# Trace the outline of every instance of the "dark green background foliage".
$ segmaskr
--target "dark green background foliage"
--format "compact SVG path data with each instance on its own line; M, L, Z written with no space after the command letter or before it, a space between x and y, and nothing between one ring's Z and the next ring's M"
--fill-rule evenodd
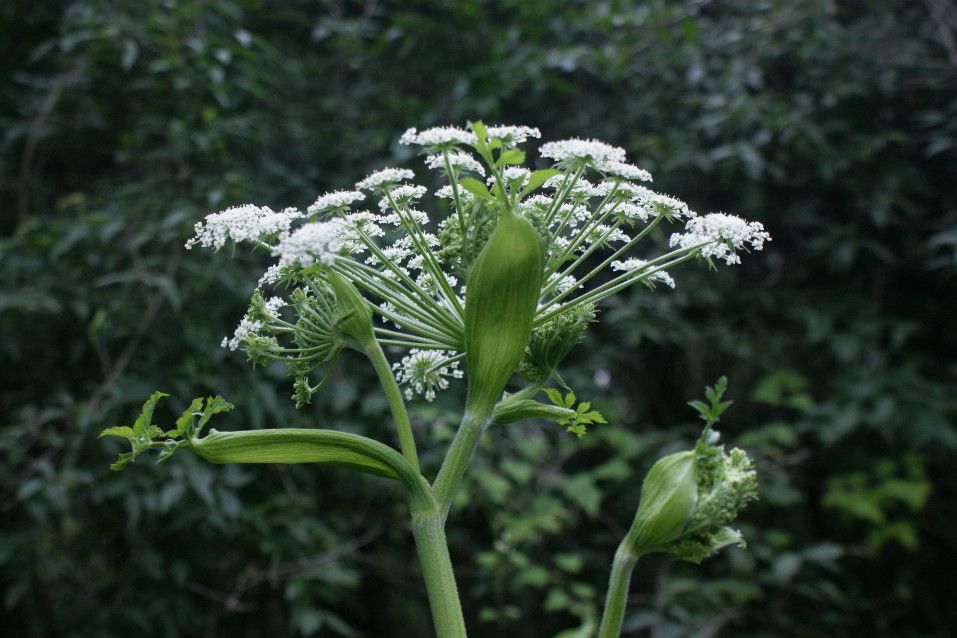
M234 257L182 250L193 222L209 211L242 202L305 206L322 190L345 186L386 162L422 168L396 140L405 127L483 120L541 126L544 137L593 136L625 147L638 164L655 172L657 187L686 199L697 210L725 209L765 223L775 242L734 269L683 268L676 291L633 290L601 308L601 321L562 368L568 382L610 418L581 441L557 427L523 423L490 430L450 524L450 540L473 636L550 636L587 624L597 613L613 551L634 512L642 474L661 455L691 441L699 427L685 402L724 372L735 404L720 425L727 440L747 448L758 459L762 498L740 521L751 544L696 567L655 557L643 561L633 587L627 634L656 636L949 636L957 626L953 596L957 536L955 277L957 273L957 12L948 0L598 2L340 2L235 0L65 3L9 0L0 4L0 276L0 476L0 576L4 632L19 636L425 636L432 630L400 492L384 480L313 467L219 467L182 454L161 467L144 461L117 475L107 469L118 445L94 437L102 427L130 422L154 387L173 394L157 415L165 425L194 395L220 393L238 405L217 427L327 426L392 440L386 405L364 360L349 356L314 405L297 413L283 370L255 370L218 344L240 318L263 261L239 251ZM460 389L413 411L425 467L434 472L455 421Z

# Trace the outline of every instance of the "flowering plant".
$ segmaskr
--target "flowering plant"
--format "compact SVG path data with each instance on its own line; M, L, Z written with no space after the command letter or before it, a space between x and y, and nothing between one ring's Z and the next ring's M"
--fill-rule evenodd
M741 251L761 249L770 238L761 225L722 212L699 216L680 200L650 190L651 174L627 162L624 150L595 140L573 139L542 144L537 151L543 168L527 169L524 145L541 134L528 126L486 126L477 121L468 128L448 127L405 131L399 142L421 148L427 167L438 172L443 184L431 194L408 168L384 168L357 182L355 189L325 193L304 211L244 205L211 214L198 224L186 248L246 244L274 258L253 292L248 311L223 347L245 351L253 364L284 362L293 380L293 399L301 408L327 383L343 348L364 353L377 373L393 415L400 451L373 439L326 429L278 429L200 434L212 417L233 407L220 397L194 400L171 430L151 424L153 409L163 393L153 393L133 427L108 428L101 434L126 438L132 446L112 467L119 470L147 449L159 449L161 462L183 447L214 463L329 463L402 481L408 492L415 538L438 636L465 636L465 628L445 538L445 520L482 433L491 425L535 417L555 421L579 437L604 417L589 404L548 385L566 386L556 368L596 318L601 301L632 285L675 287L670 269L690 260L736 265ZM728 525L755 492L754 470L744 451L719 448L712 427L726 407L723 381L707 391L710 403L692 402L708 424L695 448L660 459L645 479L634 524L616 554L600 636L619 634L628 582L638 556L656 551L697 562L723 546L742 540ZM431 483L422 474L405 401L430 400L464 377L467 394L462 422L437 475ZM638 256L637 245L667 225L676 226L664 251ZM391 363L384 350L405 352ZM520 387L505 390L516 376Z

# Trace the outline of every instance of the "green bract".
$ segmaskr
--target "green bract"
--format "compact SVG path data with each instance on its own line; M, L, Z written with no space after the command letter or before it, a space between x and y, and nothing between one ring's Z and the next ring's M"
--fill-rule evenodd
M648 473L642 485L639 507L628 538L634 553L640 555L679 538L687 526L697 501L696 460L693 450L671 454L659 460Z
M540 237L526 219L518 217L509 208L503 208L494 231L473 265L466 290L465 315L465 347L468 372L468 396L466 409L478 414L489 414L502 395L506 384L521 360L532 329L532 323L541 288L544 261Z

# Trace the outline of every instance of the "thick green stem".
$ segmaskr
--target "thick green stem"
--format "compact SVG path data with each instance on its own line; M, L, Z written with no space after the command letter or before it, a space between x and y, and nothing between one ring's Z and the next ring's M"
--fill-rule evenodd
M377 340L373 340L363 349L371 361L376 371L383 389L387 397L392 413L402 453L412 466L416 472L420 472L418 457L410 422L400 389L397 384L388 361Z
M440 509L436 508L428 511L418 511L413 507L413 533L420 563L426 586L437 638L466 638L466 631L462 610L448 549L444 529L444 517Z
M616 551L610 577L604 612L598 634L598 638L619 638L625 610L630 582L638 557L627 550L624 541Z
M481 435L490 423L490 417L485 414L476 414L466 411L460 426L450 446L433 486L433 490L444 520L447 515L452 502L477 446Z

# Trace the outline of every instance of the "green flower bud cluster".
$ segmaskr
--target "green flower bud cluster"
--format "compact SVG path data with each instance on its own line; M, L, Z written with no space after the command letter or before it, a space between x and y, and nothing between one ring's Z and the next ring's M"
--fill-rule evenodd
M353 285L337 273L328 271L321 278L313 278L307 284L292 291L288 304L295 316L295 323L287 322L281 315L282 302L277 298L266 302L259 290L253 293L244 323L255 327L242 337L242 346L255 365L265 365L274 361L285 361L291 376L295 377L293 398L299 408L311 401L311 397L328 379L342 350L347 347L363 350L375 341L372 324L372 315L369 305ZM310 385L308 375L323 364L328 366L327 373L317 386ZM278 337L285 337L288 341L281 343Z
M648 473L642 486L640 506L624 545L636 556L657 552L669 553L680 559L697 563L724 547L733 544L745 545L740 533L728 526L747 503L757 498L757 480L752 461L742 449L734 448L728 454L722 446L716 446L710 440L716 439L716 432L707 432L693 450L674 453L659 460Z
M532 332L517 371L523 378L532 383L540 383L546 381L572 348L581 341L583 335L589 324L594 322L597 314L594 304L582 304L565 313L557 315L536 328Z

